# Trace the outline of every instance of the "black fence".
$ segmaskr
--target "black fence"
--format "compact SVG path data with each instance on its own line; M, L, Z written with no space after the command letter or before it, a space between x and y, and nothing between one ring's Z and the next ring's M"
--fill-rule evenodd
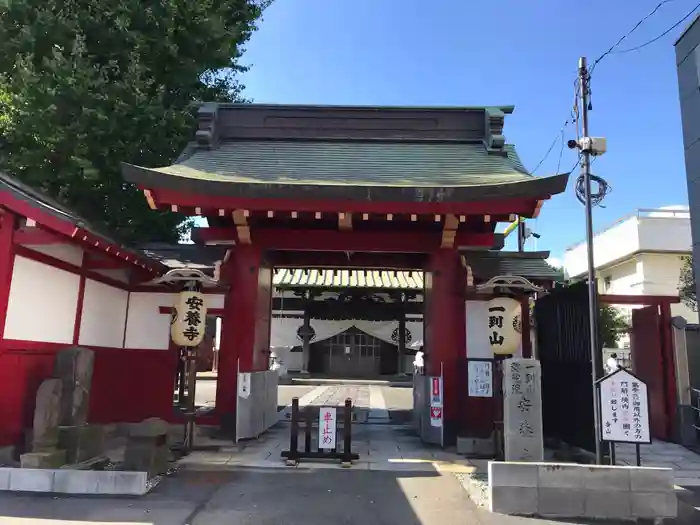
M537 300L535 307L535 319L537 327L537 350L542 369L543 430L545 437L591 451L595 450L595 438L593 404L593 393L590 358L588 296L587 286L584 281L570 286L555 289L549 294Z
M352 401L349 397L345 402L342 412L341 426L335 423L336 448L330 449L320 449L318 442L314 448L314 429L323 424L319 416L321 407L315 406L306 406L302 413L299 406L299 398L293 398L292 407L289 450L281 452L281 456L290 462L295 463L302 459L330 459L339 460L344 464L349 464L354 460L359 460L359 455L352 452L352 426L353 412ZM304 435L304 450L299 450L299 434L302 427ZM338 434L342 434L342 451L338 447Z

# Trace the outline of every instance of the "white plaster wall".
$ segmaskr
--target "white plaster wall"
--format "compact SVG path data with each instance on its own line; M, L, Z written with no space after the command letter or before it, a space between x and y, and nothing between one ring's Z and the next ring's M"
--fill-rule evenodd
M640 249L643 251L680 251L690 252L692 248L692 241L690 221L690 217L688 213L681 213L673 217L645 216L639 218L639 237Z
M593 242L594 254L594 262L596 269L640 250L638 227L638 220L635 215L595 235ZM579 277L587 271L587 243L583 242L567 250L564 255L564 268L570 278Z
M689 212L685 211L675 211L668 209L639 210L634 216L627 218L600 232L596 233L593 242L595 267L599 268L638 252L690 252L692 243ZM583 242L567 250L564 255L564 267L569 277L579 277L587 271L586 243Z
M177 294L145 292L134 292L129 294L129 301L126 332L124 342L124 348L163 350L168 350L170 339L170 316L166 314L160 314L160 306L172 307ZM207 309L223 308L224 299L223 295L207 294Z
M644 293L644 279L641 261L636 257L611 267L604 268L597 272L597 276L599 288L599 292L605 294L630 295L640 295Z
M80 279L80 276L19 256L15 256L4 335L5 339L11 339L72 344L74 330Z
M82 267L84 252L82 248L69 244L47 244L45 245L38 245L26 246L34 251L35 251L45 254L78 267Z
M123 348L124 334L129 293L105 284L86 278L79 341L80 345L91 345L115 348Z

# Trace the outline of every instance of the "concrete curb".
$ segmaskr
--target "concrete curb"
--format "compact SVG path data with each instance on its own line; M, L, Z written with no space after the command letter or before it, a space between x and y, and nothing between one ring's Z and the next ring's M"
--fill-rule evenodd
M148 476L146 472L124 471L95 471L85 470L12 468L4 467L0 469L0 491L66 494L92 494L141 496L146 494L154 485L148 483Z

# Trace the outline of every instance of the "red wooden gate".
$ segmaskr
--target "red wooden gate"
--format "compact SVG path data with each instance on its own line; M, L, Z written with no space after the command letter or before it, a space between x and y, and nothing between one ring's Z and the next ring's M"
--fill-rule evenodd
M670 309L657 305L632 310L631 349L633 372L647 383L649 395L651 426L652 437L663 440L671 440L676 409L674 364L672 343L670 337Z

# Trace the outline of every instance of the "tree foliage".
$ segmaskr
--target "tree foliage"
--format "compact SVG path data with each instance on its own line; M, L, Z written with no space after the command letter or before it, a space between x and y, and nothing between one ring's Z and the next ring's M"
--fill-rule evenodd
M243 44L248 40L268 2L264 0L0 0L0 168L59 199L96 226L116 233L124 241L177 240L183 232L183 215L149 210L142 194L121 179L120 162L152 167L170 164L182 150L193 132L193 112L198 100L239 101L242 87L237 78L245 68L240 62Z
M611 305L605 304L599 305L599 330L602 344L604 348L615 348L622 334L629 330L629 326L623 314L618 309Z
M678 289L682 302L694 311L698 311L698 305L696 293L695 278L694 274L692 257L689 256L684 258L683 264L681 270Z

